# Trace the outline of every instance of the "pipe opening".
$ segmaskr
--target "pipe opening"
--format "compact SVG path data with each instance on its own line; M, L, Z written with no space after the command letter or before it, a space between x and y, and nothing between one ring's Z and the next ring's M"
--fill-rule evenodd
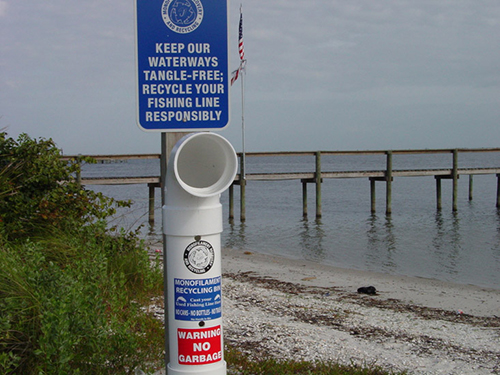
M220 193L227 189L233 181L237 171L237 159L236 154L232 146L225 138L213 133L197 133L186 139L180 146L176 154L174 166L176 176L180 185L188 192L196 196L205 197L215 195Z

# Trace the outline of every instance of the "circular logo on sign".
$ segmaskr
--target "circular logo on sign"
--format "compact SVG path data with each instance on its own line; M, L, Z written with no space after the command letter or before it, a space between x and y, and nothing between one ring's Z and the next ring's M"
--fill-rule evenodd
M194 31L202 22L204 13L201 0L164 0L162 7L162 16L165 23L171 30L177 33L184 34Z
M202 274L208 272L212 267L214 262L215 254L211 244L205 241L195 241L186 248L184 252L184 262L187 268L192 272L198 274Z

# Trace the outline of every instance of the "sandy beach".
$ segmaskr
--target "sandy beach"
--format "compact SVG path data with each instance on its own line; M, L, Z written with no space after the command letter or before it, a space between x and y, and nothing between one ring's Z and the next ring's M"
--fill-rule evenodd
M433 280L342 269L300 260L293 260L250 252L223 250L224 321L225 341L238 346L242 351L255 356L267 355L298 360L331 360L347 364L374 365L393 371L407 371L412 374L500 374L500 291ZM375 286L377 295L358 294L358 287Z
M342 269L301 260L295 260L253 252L224 249L222 259L224 340L256 359L266 355L282 359L334 361L348 365L378 366L389 371L406 371L410 374L500 374L500 290L496 290L426 279ZM376 288L376 295L358 293L358 288L372 286ZM163 311L157 307L149 306L162 319Z
M468 285L449 283L431 279L391 275L366 271L349 270L302 260L296 260L251 252L246 252L224 249L222 260L224 273L252 272L263 277L271 277L281 281L295 283L300 285L327 288L335 287L344 293L356 293L358 288L371 285L375 286L378 292L377 299L397 299L404 303L456 312L460 310L466 314L483 317L500 317L500 289L496 290Z

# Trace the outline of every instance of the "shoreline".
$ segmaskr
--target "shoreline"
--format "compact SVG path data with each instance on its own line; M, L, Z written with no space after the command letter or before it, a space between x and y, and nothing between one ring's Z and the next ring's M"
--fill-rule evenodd
M223 282L223 315L225 340L252 358L271 356L279 360L331 361L349 366L379 367L390 372L406 372L410 374L500 374L500 351L499 328L500 290L496 290L460 285L433 280L342 269L306 261L289 259L263 254L225 249L222 258ZM357 288L372 285L377 289L376 295L359 294Z
M376 299L395 299L407 304L411 304L419 306L482 317L500 317L500 290L464 284L460 284L431 279L341 268L317 263L305 260L292 259L268 254L230 249L222 249L222 264L223 272L235 273L242 272L252 272L262 277L271 277L285 282L289 282L306 286L314 286L324 288L334 287L345 293L357 293L357 289L361 287L374 286L377 291Z
M435 308L457 313L462 313L475 316L500 318L500 288L496 289L468 284L463 284L428 278L383 273L374 271L350 269L298 259L250 251L222 248L222 273L253 272L262 277L269 277L306 286L315 286L325 288L332 287L340 289L346 293L357 293L357 289L361 287L374 286L377 291L377 299L395 299L407 304L414 304L422 307ZM153 257L157 255L151 249L162 250L162 241L154 241L145 243Z

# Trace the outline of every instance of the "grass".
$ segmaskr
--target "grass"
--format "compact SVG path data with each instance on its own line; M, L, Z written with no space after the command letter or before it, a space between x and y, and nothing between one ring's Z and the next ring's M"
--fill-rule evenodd
M50 233L42 238L24 240L16 243L0 243L0 374L118 374L131 373L137 366L147 370L143 365L149 362L151 370L163 362L164 331L160 322L140 309L151 297L162 293L162 271L158 268L151 268L148 255L133 236L122 236L112 237L95 227L88 227L69 233Z
M257 360L251 359L236 348L226 345L225 355L225 359L228 365L228 375L307 375L311 374L318 375L383 375L394 374L375 366L362 367L341 365L333 362L319 362L280 360L270 357L262 358Z

